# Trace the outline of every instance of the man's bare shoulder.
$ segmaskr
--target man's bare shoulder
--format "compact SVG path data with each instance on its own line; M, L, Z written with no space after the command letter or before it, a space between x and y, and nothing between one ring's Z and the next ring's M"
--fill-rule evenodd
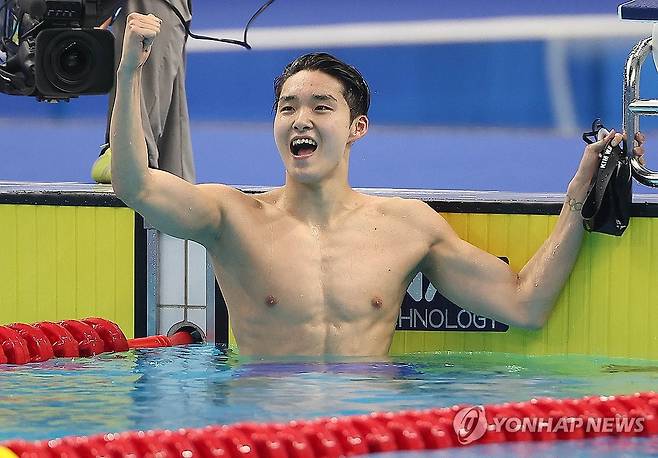
M415 229L432 236L432 238L440 238L443 231L449 229L449 225L443 217L426 203L417 199L409 199L397 197L368 196L371 198L370 203L376 210L382 214L392 218L406 221L408 224L413 225Z
M432 218L438 215L427 203L417 199L411 199L399 197L388 197L368 195L369 204L380 210L381 210L392 216L403 216L421 219Z

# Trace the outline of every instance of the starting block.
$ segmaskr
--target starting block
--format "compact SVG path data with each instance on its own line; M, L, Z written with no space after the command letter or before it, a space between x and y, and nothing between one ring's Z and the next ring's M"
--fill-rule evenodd
M619 19L652 22L658 21L658 0L633 0L621 4L618 8Z

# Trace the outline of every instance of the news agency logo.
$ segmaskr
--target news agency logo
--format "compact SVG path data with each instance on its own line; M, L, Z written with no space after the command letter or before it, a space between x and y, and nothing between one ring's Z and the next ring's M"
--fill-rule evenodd
M569 417L546 418L538 417L492 417L492 423L487 422L485 408L481 406L469 406L458 411L453 420L453 427L460 445L467 445L481 439L487 430L495 432L514 433L522 432L527 433L539 433L543 432L560 433L572 433L578 429L582 429L586 434L593 433L607 433L611 434L630 433L643 433L645 425L645 417L601 417L597 418Z
M473 406L461 409L455 416L453 420L453 427L459 442L462 445L467 445L481 438L486 431L488 426L483 406Z

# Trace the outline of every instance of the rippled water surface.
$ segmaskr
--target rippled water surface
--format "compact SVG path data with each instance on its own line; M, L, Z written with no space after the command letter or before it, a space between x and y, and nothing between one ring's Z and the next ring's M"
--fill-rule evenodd
M658 362L577 357L524 357L500 354L442 353L399 356L383 362L359 359L290 359L271 361L244 358L225 353L209 344L102 355L94 358L58 359L44 363L21 366L0 365L0 441L16 438L37 439L141 429L168 429L196 427L248 420L271 421L445 406L464 403L481 404L526 400L536 396L573 397L596 394L618 394L658 389ZM652 447L647 441L642 447Z

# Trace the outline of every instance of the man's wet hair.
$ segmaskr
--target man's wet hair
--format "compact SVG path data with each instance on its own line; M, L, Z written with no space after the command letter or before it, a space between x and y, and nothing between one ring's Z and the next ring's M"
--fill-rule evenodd
M350 121L361 115L367 115L370 103L370 93L368 85L359 71L354 67L345 63L328 53L311 53L300 56L286 66L281 75L275 78L274 85L275 97L273 109L276 113L279 98L284 84L288 78L303 70L323 72L337 79L343 87L343 95L350 109Z

